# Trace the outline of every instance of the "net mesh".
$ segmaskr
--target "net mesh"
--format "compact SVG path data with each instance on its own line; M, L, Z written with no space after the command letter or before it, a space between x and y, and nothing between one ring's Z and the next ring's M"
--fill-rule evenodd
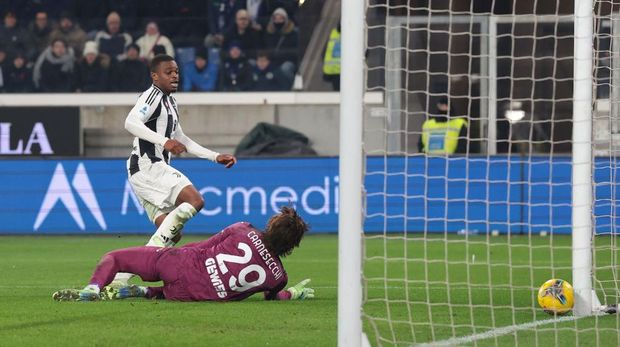
M620 325L616 315L581 318L548 316L538 305L536 297L539 286L552 277L572 281L571 205L571 176L574 24L572 1L370 1L367 10L367 90L384 92L385 108L370 108L364 125L366 214L364 242L364 331L374 345L394 345L436 342L503 345L577 343L620 344ZM620 21L613 32L617 6L608 1L594 1L595 41L593 104L593 172L594 204L592 211L593 285L602 304L615 304L619 295L616 235L616 150L618 146L618 109L613 69L620 45Z

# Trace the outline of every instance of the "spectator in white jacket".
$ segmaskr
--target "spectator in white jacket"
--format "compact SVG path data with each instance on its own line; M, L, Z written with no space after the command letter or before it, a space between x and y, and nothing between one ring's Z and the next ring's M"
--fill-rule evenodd
M162 46L165 51L165 54L174 57L174 49L172 43L169 38L161 34L158 27L157 23L153 21L149 21L146 26L145 34L138 39L136 43L140 48L140 56L145 59L149 61L155 56L156 46Z

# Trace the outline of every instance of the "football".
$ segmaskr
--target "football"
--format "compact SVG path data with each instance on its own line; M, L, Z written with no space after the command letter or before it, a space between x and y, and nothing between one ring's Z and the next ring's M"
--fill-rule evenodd
M541 285L538 291L537 299L540 306L547 313L553 315L564 315L572 310L574 303L574 293L572 285L567 281L560 279L550 279Z

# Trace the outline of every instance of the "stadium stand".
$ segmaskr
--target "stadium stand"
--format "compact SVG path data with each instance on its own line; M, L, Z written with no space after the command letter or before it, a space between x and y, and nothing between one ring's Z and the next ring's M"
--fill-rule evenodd
M310 17L300 15L302 2L295 0L219 0L209 1L187 0L183 1L145 0L128 1L116 0L95 0L86 2L77 0L37 1L22 0L0 4L0 15L3 20L0 30L0 46L6 53L6 57L0 68L12 70L13 61L17 58L20 72L11 76L22 82L7 88L8 77L1 88L0 92L84 92L95 91L78 84L75 76L83 73L82 57L87 40L96 42L97 62L105 62L101 67L106 75L95 89L99 91L104 84L106 93L138 89L130 86L122 86L118 79L118 71L126 68L127 52L130 44L135 43L139 46L140 60L145 64L155 52L164 51L178 59L181 69L194 60L197 52L208 57L209 64L215 64L219 71L229 55L231 43L239 45L252 71L256 65L256 54L260 51L266 51L273 67L290 82L283 89L281 84L277 84L277 90L290 90L293 79L298 72L306 45L318 20L305 20ZM59 71L68 78L55 82L60 86L41 84L41 65L53 58L51 44L59 40L65 44L65 63ZM265 90L265 84L254 86L251 79L245 90ZM301 25L296 22L296 15L306 22ZM324 1L315 0L305 3L317 3L322 7ZM23 78L33 75L31 83L26 83ZM314 6L315 17L321 10ZM305 34L298 33L302 26Z

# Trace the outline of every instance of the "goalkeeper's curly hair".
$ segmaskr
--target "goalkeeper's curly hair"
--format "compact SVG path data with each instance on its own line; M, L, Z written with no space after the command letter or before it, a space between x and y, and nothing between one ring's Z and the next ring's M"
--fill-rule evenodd
M275 255L280 257L284 257L291 254L293 248L298 247L302 238L309 228L305 221L299 216L294 208L286 206L282 206L278 214L271 217L268 222L263 237L263 241L266 247Z

